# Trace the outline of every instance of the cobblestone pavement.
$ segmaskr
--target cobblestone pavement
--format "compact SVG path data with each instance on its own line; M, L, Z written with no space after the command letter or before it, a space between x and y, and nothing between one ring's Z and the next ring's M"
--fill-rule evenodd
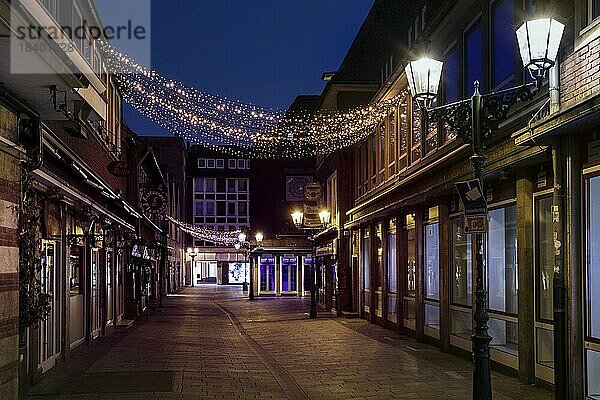
M93 345L76 350L69 361L50 372L30 392L29 399L296 399L469 399L471 387L471 366L468 360L459 358L357 319L350 320L322 314L315 320L307 319L308 300L293 298L262 298L252 302L242 298L241 290L236 287L202 286L185 290L167 299L165 308L159 309L127 333L119 333L99 339ZM552 399L552 392L522 384L515 379L493 372L494 399Z

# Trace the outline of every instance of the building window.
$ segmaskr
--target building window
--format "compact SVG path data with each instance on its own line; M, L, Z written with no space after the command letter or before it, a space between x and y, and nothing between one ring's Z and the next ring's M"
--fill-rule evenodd
M464 61L465 69L464 92L464 97L470 97L474 91L474 81L480 81L480 92L482 89L483 84L482 61L482 30L481 23L478 22L468 29L465 35L465 54Z
M194 179L194 191L197 192L204 192L204 179L202 178L197 177L195 178Z
M205 215L210 216L215 216L215 202L213 201L207 201L205 207Z
M205 181L205 192L208 193L215 193L215 189L216 179L214 178L206 178Z
M199 158L198 161L198 168L203 169L207 168L207 160L204 158Z
M408 46L409 48L413 46L412 45L414 41L413 27L411 25L408 30Z
M245 202L239 202L238 205L238 216L247 216L248 214L248 210L247 203Z
M228 162L228 168L231 169L236 169L236 159L229 159Z
M444 86L443 94L444 98L444 103L447 104L457 101L459 97L458 92L458 57L457 53L454 48L453 50L449 52L445 60L443 73L444 75L442 82Z
M207 168L212 169L214 169L216 165L216 160L214 159L207 159Z
M516 206L512 206L496 209L489 212L489 229L487 250L489 309L495 311L517 315L518 309L518 282L517 259L517 223Z
M591 17L589 22L593 21L595 19L599 16L600 16L600 0L588 0L588 5L589 3L588 9L589 9L588 13Z
M227 215L229 216L233 216L237 215L236 208L236 203L234 202L228 202L227 209Z
M248 190L248 180L246 179L242 179L238 180L238 192L242 193L246 193Z
M492 55L493 59L492 66L492 88L498 88L512 84L514 71L514 65L515 51L515 40L506 40L514 36L514 27L515 13L513 0L496 0L492 6Z
M236 185L236 179L227 179L227 193L235 193L237 192Z
M425 254L424 260L425 286L425 325L435 329L439 329L439 301L440 297L439 288L439 223L425 224L424 250Z
M216 168L219 169L224 169L224 159L217 159L216 162Z
M204 203L201 201L197 201L195 204L195 216L203 216L204 214Z
M238 169L246 169L246 160L244 159L238 159L237 164Z

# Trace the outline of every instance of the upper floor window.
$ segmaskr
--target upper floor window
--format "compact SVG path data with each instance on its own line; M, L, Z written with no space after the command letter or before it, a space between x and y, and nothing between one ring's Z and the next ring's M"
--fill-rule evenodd
M469 97L473 94L474 88L474 82L478 81L483 85L482 60L482 30L481 23L479 20L467 30L465 34L465 46L464 69L465 73L464 86L464 97Z
M219 169L224 169L224 159L217 159L216 162L216 168Z
M497 88L511 84L514 72L515 46L515 40L507 40L514 37L514 28L515 12L513 0L496 0L492 5L491 15L492 21L492 55L493 59L492 66L492 87Z
M238 169L245 169L246 167L246 160L242 159L239 159L237 163Z
M236 159L229 159L228 162L228 168L231 169L236 169Z
M443 88L443 93L444 103L447 104L457 101L459 97L458 90L458 57L457 53L455 49L452 49L448 54L444 63L444 68L443 72L444 76L442 80Z
M600 0L588 0L588 15L591 17L587 18L590 20L587 22L590 22L597 18L600 14Z
M207 168L212 169L214 169L216 165L216 160L214 159L207 159Z
M207 168L207 160L204 158L199 158L198 161L198 168L205 169L203 168Z
M244 179L240 179L239 181L238 179L238 190L239 192L244 193L248 191L248 180Z

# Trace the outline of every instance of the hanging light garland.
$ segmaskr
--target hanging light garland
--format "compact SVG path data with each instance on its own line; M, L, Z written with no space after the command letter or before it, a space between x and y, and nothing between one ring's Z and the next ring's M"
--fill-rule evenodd
M240 230L232 231L226 231L214 230L209 228L196 226L177 220L167 215L167 218L185 232L189 234L196 239L209 242L228 246L233 245L239 242L238 236L241 232Z
M103 48L109 68L114 74L125 101L142 114L177 136L189 142L234 155L256 158L295 158L325 155L352 145L366 138L383 118L393 111L408 93L403 92L392 98L375 104L344 111L290 111L253 105L203 92L162 76L155 71L143 67L126 55L119 52L105 43Z

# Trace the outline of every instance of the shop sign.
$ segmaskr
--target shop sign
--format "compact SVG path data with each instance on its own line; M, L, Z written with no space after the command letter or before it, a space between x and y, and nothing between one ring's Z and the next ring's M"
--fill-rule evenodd
M460 182L456 184L456 188L463 203L465 211L465 215L480 215L487 214L487 202L482 190L480 180L472 180L465 182Z
M141 258L145 260L151 260L151 259L147 246L140 245L136 244L134 244L132 248L131 257Z
M306 204L303 205L304 221L304 226L310 228L318 228L322 225L319 217L320 207Z
M333 255L333 244L331 243L328 244L323 246L319 246L316 250L316 253L318 256Z
M157 214L161 214L165 212L167 207L167 203L166 194L162 191L155 189L148 189L143 192L141 200L142 207L145 213L154 215Z
M487 233L487 222L488 222L486 213L479 215L465 215L464 222L464 231L466 234L483 233Z
M124 161L115 161L108 164L107 169L112 176L121 177L129 177L132 173L132 168L130 164Z

